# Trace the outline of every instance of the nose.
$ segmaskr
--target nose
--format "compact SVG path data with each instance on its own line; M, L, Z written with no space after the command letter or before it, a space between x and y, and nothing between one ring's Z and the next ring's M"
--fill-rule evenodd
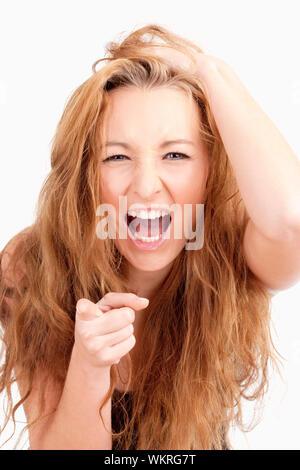
M135 169L132 184L132 188L135 194L139 196L140 199L145 200L150 200L154 199L155 195L161 191L162 187L162 182L160 177L159 170L154 162L150 159L145 160L138 165Z

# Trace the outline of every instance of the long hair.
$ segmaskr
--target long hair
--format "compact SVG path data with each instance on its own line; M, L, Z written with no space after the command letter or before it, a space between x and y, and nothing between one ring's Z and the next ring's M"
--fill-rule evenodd
M96 302L107 292L127 292L125 269L126 263L112 239L101 240L96 236L97 208L101 201L99 150L106 137L104 131L109 107L110 90L120 87L134 87L151 90L156 87L174 87L183 91L198 104L201 120L199 131L206 146L210 166L205 195L204 243L200 250L182 250L166 277L150 300L141 340L141 352L134 369L128 352L129 371L132 382L132 414L128 415L120 432L113 434L115 448L129 449L135 441L136 449L222 449L225 441L230 448L228 433L230 425L236 423L245 430L242 413L242 399L261 401L268 387L270 364L278 368L275 346L271 339L270 295L247 266L242 250L245 228L249 219L228 158L202 85L196 74L176 69L145 49L154 44L167 45L192 57L193 52L203 53L200 47L156 24L151 24L134 31L121 41L107 43L105 56L93 64L91 76L77 88L68 100L56 130L51 149L51 169L39 194L35 222L21 232L10 260L10 271L15 282L11 286L2 277L0 305L3 344L6 352L1 369L0 392L6 391L8 401L5 426L10 418L15 422L15 412L30 396L34 376L41 372L63 389L74 341L75 309L78 299L84 297ZM11 386L20 377L28 385L25 395L13 406ZM25 426L24 431L42 417L47 395L47 380L41 383L39 416ZM112 398L119 366L114 364L111 368L111 385L105 400ZM97 71L96 66L103 61L108 62ZM103 403L98 412L101 419Z

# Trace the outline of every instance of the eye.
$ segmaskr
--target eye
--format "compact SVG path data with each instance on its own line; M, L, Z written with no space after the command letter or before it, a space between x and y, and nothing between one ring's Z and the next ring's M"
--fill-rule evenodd
M112 155L114 156L107 157L107 158L103 160L103 162L112 161L125 161L123 160L128 159L128 157L124 155ZM123 158L118 158L120 157L125 157Z
M182 153L172 152L171 152L167 154L166 157L170 155L175 155L180 157L176 158L172 158L169 160L177 160L186 159L190 158L190 157Z
M117 154L119 155L115 155L108 157L107 158L103 160L103 162L114 161L125 161L125 159L129 159L130 158L126 156L121 154ZM169 160L176 160L189 159L190 157L182 153L174 152L169 152L164 158L168 157L170 155L174 155L177 157L173 158L169 158Z

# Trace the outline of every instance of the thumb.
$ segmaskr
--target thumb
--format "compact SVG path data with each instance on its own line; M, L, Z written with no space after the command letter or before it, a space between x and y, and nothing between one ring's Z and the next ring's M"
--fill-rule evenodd
M79 300L78 301L76 305L76 313L82 321L83 320L93 320L102 316L103 314L98 306L94 303L87 299L84 298Z

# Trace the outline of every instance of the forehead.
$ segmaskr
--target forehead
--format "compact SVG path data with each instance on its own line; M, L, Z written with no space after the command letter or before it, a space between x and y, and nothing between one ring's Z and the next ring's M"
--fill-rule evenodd
M125 88L118 88L109 92L109 106L107 119L108 139L125 137L130 138L145 137L145 133L154 137L159 135L163 135L167 138L176 138L180 132L180 137L191 138L195 138L199 130L200 112L199 108L195 101L185 91L171 87L162 87L146 90L142 90L135 87L127 87Z

